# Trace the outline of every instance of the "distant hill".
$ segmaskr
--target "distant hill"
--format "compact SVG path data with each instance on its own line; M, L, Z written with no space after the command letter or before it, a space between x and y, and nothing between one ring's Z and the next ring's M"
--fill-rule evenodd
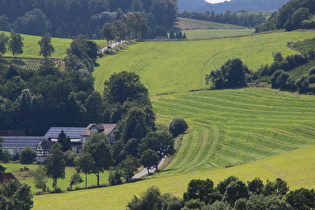
M178 0L178 10L182 12L183 11L197 11L199 12L212 11L212 10L217 13L221 13L227 11L225 10L229 10L232 12L236 12L240 10L246 10L250 12L259 11L274 11L278 10L281 6L288 2L290 0L231 0L230 2L226 2L215 4L208 3L202 0Z

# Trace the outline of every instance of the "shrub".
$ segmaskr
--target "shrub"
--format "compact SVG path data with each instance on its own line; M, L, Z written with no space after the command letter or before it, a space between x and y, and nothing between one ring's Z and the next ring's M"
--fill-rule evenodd
M173 137L177 137L180 134L184 132L188 129L188 126L186 122L181 116L178 116L173 118L169 125L169 131L172 133Z
M29 147L28 147L24 149L23 149L20 154L20 163L23 164L31 164L34 160L36 156L35 152Z

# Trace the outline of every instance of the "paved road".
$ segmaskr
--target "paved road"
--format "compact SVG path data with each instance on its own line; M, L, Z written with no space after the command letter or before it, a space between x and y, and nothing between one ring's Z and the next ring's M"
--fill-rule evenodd
M104 51L106 51L110 45L111 49L112 49L116 47L125 42L126 41L122 41L120 42L115 42L99 50L99 53L104 53Z
M145 169L144 169L138 173L133 176L132 179L137 179L148 174L148 171L146 167ZM165 160L165 158L162 158L158 166L159 169ZM150 172L151 173L155 172L156 168L155 170L155 167L154 167L149 170Z

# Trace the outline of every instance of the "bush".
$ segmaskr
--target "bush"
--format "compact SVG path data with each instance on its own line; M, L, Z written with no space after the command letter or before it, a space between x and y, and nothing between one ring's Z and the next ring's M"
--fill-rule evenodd
M173 137L177 137L180 134L184 132L188 129L188 126L186 122L181 116L178 116L173 118L169 125L169 131L172 133Z
M34 160L36 156L35 152L29 147L28 147L24 149L23 149L20 154L20 163L23 164L31 164Z

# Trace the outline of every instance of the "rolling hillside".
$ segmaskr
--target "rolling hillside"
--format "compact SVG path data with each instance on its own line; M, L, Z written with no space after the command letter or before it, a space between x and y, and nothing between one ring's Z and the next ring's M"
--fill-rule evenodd
M195 89L208 88L203 78L213 69L219 67L229 59L238 57L252 70L256 70L264 64L271 64L273 61L272 52L281 51L284 57L290 54L298 53L286 46L288 42L294 42L300 40L309 39L314 37L314 31L295 31L293 32L280 32L239 37L220 39L177 41L158 41L138 42L125 48L116 55L106 56L97 60L99 66L95 68L93 75L95 79L95 89L103 93L104 83L114 72L127 71L132 71L140 75L141 80L148 89L151 95L179 92L184 92Z
M215 184L231 175L237 176L244 181L251 180L258 176L266 183L267 179L274 181L278 176L286 180L291 190L295 190L303 186L307 188L315 188L315 180L314 176L315 164L311 164L315 160L314 146L304 148L251 163L235 167L222 169L217 170L183 174L179 175L154 178L138 182L110 187L104 188L77 191L65 193L34 196L34 209L110 209L121 210L126 208L127 202L131 201L133 195L139 195L149 187L154 186L159 187L162 193L169 192L181 198L184 191L186 191L188 183L191 179L204 179L209 178L213 180Z

